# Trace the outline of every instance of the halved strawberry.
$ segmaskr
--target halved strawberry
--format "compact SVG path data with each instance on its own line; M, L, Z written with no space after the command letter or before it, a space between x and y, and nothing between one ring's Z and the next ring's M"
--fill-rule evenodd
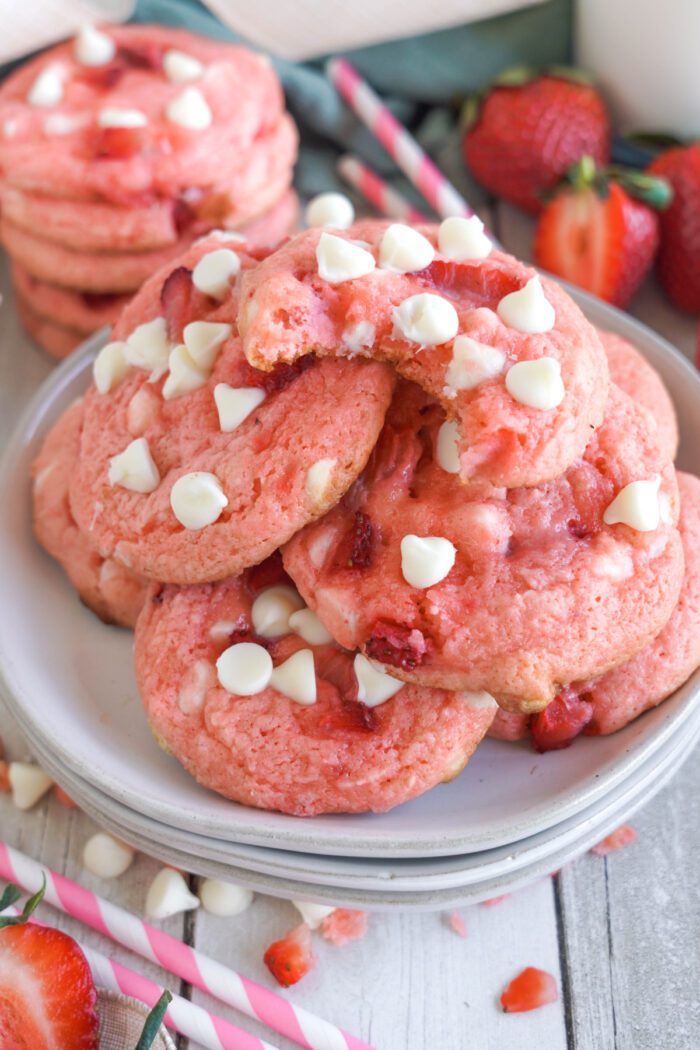
M511 981L501 996L500 1001L504 1012L526 1012L554 1002L558 999L558 990L554 977L546 971L533 967L528 967Z
M358 940L366 935L368 927L368 915L366 911L342 908L337 908L322 920L320 927L321 934L328 941L337 946L341 946L351 941Z
M637 839L637 834L634 828L628 824L624 824L618 828L596 845L589 851L597 856L606 856L610 853L633 843Z
M591 703L582 698L572 690L567 688L561 691L544 710L531 718L530 729L534 749L541 753L568 747L583 730L593 717L593 707Z
M128 159L135 156L143 151L148 141L148 129L144 127L105 127L99 129L95 142L95 157L106 159Z
M278 982L282 987L288 987L294 985L309 972L315 963L315 959L312 952L311 931L306 924L302 923L285 936L282 940L272 943L265 952L264 959L265 964Z

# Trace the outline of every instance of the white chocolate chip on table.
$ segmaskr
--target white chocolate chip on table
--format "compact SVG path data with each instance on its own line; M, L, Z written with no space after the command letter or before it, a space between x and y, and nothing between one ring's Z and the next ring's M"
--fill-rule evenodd
M252 904L254 895L251 890L234 884L215 879L203 879L199 885L199 896L203 909L209 913L221 917L232 917L242 913Z
M14 805L21 810L29 810L48 792L53 785L53 781L43 769L37 765L32 763L15 761L8 764L8 777Z
M86 869L100 878L110 879L119 877L130 867L135 855L133 848L106 832L99 832L92 836L85 844L83 851L83 863Z
M311 930L315 930L319 928L323 920L338 909L332 906L323 905L318 903L293 900L292 903L300 914L303 920Z
M150 919L162 920L176 914L198 908L200 904L199 898L192 894L182 874L174 869L165 867L154 878L148 890L145 903L145 913Z

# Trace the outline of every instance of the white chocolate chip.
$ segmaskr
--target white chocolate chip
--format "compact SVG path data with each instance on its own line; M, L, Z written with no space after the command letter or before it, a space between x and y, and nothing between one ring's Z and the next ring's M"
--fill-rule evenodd
M319 928L323 920L335 911L335 907L318 904L319 903L300 901L295 900L291 902L300 914L303 920L311 930L315 930Z
M64 91L62 78L57 69L49 67L42 71L34 81L27 95L27 101L31 106L41 108L49 108L59 104L62 100Z
M369 707L379 706L391 698L403 687L405 683L394 678L376 666L362 654L358 652L354 659L353 666L358 685L358 700Z
M136 128L145 127L149 121L146 116L141 110L111 107L100 110L97 117L97 123L100 128Z
M126 419L128 432L134 437L138 437L144 434L150 426L154 425L160 414L161 400L160 395L156 394L151 386L141 386L129 401Z
M84 122L83 117L79 115L69 115L61 112L48 115L44 121L43 128L45 134L52 136L59 136L71 134L82 126Z
M550 410L556 408L564 400L565 390L561 375L561 366L555 358L545 357L536 360L517 362L506 372L505 385L513 399L526 406L542 410Z
M241 267L240 259L237 253L229 249L221 248L212 251L204 255L197 263L192 272L192 282L199 291L220 301L229 293L231 283L240 271Z
M109 462L108 478L110 485L118 485L128 490L144 494L153 492L158 486L160 482L160 477L158 469L151 455L147 440L142 436L132 441L124 451L112 457Z
M191 893L186 882L181 873L171 868L163 868L154 878L148 890L145 903L145 913L149 918L161 920L182 912L192 910L199 907L200 902L197 896Z
M213 665L207 660L199 659L190 666L183 676L178 689L178 705L183 714L192 714L201 711L207 691L213 686L215 677Z
M275 585L264 590L258 595L253 603L251 611L252 622L257 635L264 638L276 638L288 634L290 630L289 617L295 612L303 608L304 604L297 591L287 585Z
M192 56L176 49L170 49L163 55L163 68L167 79L173 83L182 83L197 79L202 75L204 68L201 62Z
M218 641L226 639L242 626L240 621L230 621L222 620L214 623L209 630L209 637L213 640Z
M321 645L333 642L333 637L313 611L307 608L303 608L289 616L288 627L310 645Z
M45 771L35 764L22 762L10 762L8 768L8 776L14 805L21 810L30 810L49 790L54 783Z
M242 913L251 905L254 896L251 890L234 884L214 879L203 879L199 885L199 896L204 910L211 914L221 917L232 917Z
M308 227L330 227L338 229L345 229L351 226L355 217L353 204L348 197L343 194L335 192L326 192L318 195L311 199L305 211L305 220Z
M168 364L169 373L163 385L162 392L164 400L171 400L200 388L206 384L208 376L203 372L199 368L185 345L178 345L170 352Z
M316 678L313 652L307 648L298 651L281 664L274 668L270 680L270 686L290 699L305 706L313 705L316 701Z
M209 106L204 96L200 90L194 87L188 87L166 106L166 115L169 120L189 130L203 130L211 125L213 117Z
M509 327L526 334L544 333L551 330L555 323L555 310L545 296L539 276L535 275L522 288L507 295L498 303L497 312L502 321Z
M342 335L342 340L343 346L349 350L351 354L358 353L362 350L372 346L374 343L376 335L376 328L370 321L360 321L355 324L345 329Z
M99 832L91 837L85 844L83 851L83 865L91 873L101 878L107 879L116 878L125 873L132 863L135 855L133 848L109 834L104 832Z
M93 377L97 391L101 394L105 394L109 392L121 383L129 370L129 366L126 355L127 345L123 342L118 341L106 344L98 353L93 364Z
M203 371L209 372L213 367L223 344L230 336L232 328L230 324L204 321L193 321L186 325L183 331L183 340L192 358L198 367Z
M410 534L401 539L401 568L404 579L410 586L423 589L433 586L445 578L451 570L455 561L456 549L450 541L441 537L421 537Z
M129 365L151 371L157 376L167 370L169 354L172 347L168 338L166 322L163 317L157 317L151 321L140 325L126 338L126 357Z
M220 229L214 229L209 231L195 242L197 244L210 238L223 242L235 242L244 244L248 239L245 234L239 231Z
M116 46L110 37L90 25L83 25L76 37L74 44L74 55L78 63L85 66L99 66L107 64L114 58L116 51Z
M188 530L199 530L217 521L228 502L220 482L213 473L197 471L183 475L173 484L170 494L170 505L177 520Z
M315 462L308 470L305 483L305 491L308 498L315 504L321 504L325 499L336 462L334 458L325 458Z
M246 388L234 388L224 383L218 383L214 389L214 396L219 418L220 430L225 433L233 432L265 399L265 391L261 388L256 387Z
M471 708L475 710L488 710L498 708L497 702L491 694L485 691L473 692L466 691L458 693L461 699Z
M460 467L460 462L458 446L458 427L456 421L445 421L438 430L436 446L436 459L440 467L447 472L453 474L459 473Z
M454 390L471 390L483 382L500 374L506 362L506 355L497 348L477 341L467 335L461 334L454 339L452 358L446 370L445 379L447 386Z
M447 259L457 261L479 260L489 256L493 246L491 241L484 231L484 225L476 215L467 218L461 217L449 217L442 222L438 231L438 246L440 254Z
M603 519L606 525L624 524L639 532L651 532L658 528L660 520L660 510L659 499L660 477L647 480L637 480L623 487L604 512Z
M435 251L429 240L416 230L409 226L398 223L389 226L383 235L379 249L379 264L381 268L400 273L411 273L425 269L434 259Z
M324 232L319 239L316 251L316 256L319 276L330 283L339 283L364 276L372 272L375 268L375 258L370 252L346 239Z
M401 336L422 346L434 346L447 342L456 336L459 325L459 319L455 308L448 300L431 293L420 293L404 300L393 312L395 328Z
M267 688L273 671L272 659L266 649L256 643L242 642L228 647L219 657L216 664L218 680L221 686L229 693L241 696L249 696L257 694Z

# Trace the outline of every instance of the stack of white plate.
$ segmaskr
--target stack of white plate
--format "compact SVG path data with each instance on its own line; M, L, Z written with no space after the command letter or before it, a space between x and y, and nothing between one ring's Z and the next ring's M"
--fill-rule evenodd
M700 672L664 704L611 737L579 738L570 749L538 756L529 747L486 740L460 778L386 814L297 818L251 809L227 801L201 788L154 743L141 708L132 671L132 634L104 626L79 603L60 570L33 542L30 519L29 466L48 427L88 383L92 357L99 343L93 340L52 375L29 407L7 451L0 481L0 563L4 569L0 613L0 664L8 704L42 764L97 821L141 849L186 870L237 881L277 895L369 907L442 908L492 897L552 872L613 830L673 776L700 736ZM687 362L659 337L628 317L580 293L572 292L594 323L631 339L662 374L676 403L683 437L679 466L700 474L700 378Z

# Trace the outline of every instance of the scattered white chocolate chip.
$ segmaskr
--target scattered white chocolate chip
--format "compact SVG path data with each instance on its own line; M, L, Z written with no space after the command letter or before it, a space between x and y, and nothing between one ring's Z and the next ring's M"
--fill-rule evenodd
M314 704L316 700L316 678L313 652L307 648L298 651L281 664L273 669L270 679L270 686L294 701L306 706Z
M192 272L192 282L199 291L220 301L227 295L232 281L240 271L241 267L240 259L237 253L229 249L222 248L206 253L196 264Z
M64 91L63 80L58 70L49 66L43 70L34 81L27 95L27 101L31 106L41 108L49 108L59 104L62 100Z
M131 491L144 494L152 492L157 488L160 482L160 477L158 469L152 458L147 440L142 436L132 441L123 452L112 457L109 462L108 478L110 485L118 485Z
M173 83L181 83L197 79L202 75L204 68L201 62L192 56L176 49L170 49L163 55L163 68L167 79Z
M162 317L158 317L136 327L126 340L126 356L128 363L132 366L151 371L153 375L158 376L167 370L169 354L172 347L168 338L166 320Z
M415 272L425 269L433 260L435 253L433 246L428 239L412 227L398 223L389 226L384 233L379 246L379 267L400 273L408 273Z
M330 644L333 640L332 636L312 610L307 608L303 608L289 616L288 627L310 645Z
M603 519L606 525L624 524L639 532L651 532L658 528L660 520L659 491L661 478L657 477L652 479L635 481L622 488L604 512Z
M147 116L142 111L135 109L131 109L111 107L107 107L99 111L97 118L97 123L100 128L134 128L145 127L148 122Z
M445 379L447 386L453 390L471 390L483 382L500 374L506 362L506 356L500 349L477 341L467 335L461 334L454 339L452 358L446 370Z
M99 352L93 364L93 378L97 391L101 394L106 394L121 383L129 370L129 366L126 355L126 343L119 341L107 343Z
M251 905L254 896L252 891L241 886L215 879L203 879L199 885L199 897L204 910L211 914L221 917L232 917L242 913Z
M497 702L491 694L485 691L472 692L466 691L458 694L465 703L474 710L488 710L498 708Z
M342 335L342 340L343 346L349 350L351 354L358 353L367 348L372 346L375 340L376 330L375 325L368 321L360 321L355 324L345 329Z
M441 255L448 260L463 261L483 259L489 255L493 246L491 241L484 231L484 223L474 214L470 218L460 217L450 217L443 220L438 231L438 248Z
M456 549L450 541L441 537L421 537L410 534L403 537L400 544L401 554L401 568L404 579L411 586L423 589L433 586L445 578L451 570L455 561Z
M265 391L261 388L256 387L246 388L234 388L224 383L218 383L214 389L214 398L219 418L220 430L225 433L233 432L265 399Z
M306 208L305 220L308 227L330 227L338 229L345 229L351 226L355 217L353 204L346 195L336 192L326 192L318 195L311 199Z
M37 765L32 763L14 761L9 763L8 770L8 776L14 805L21 810L29 810L46 794L53 785L53 781L43 769Z
M551 330L555 323L555 310L546 297L539 276L535 275L523 287L505 296L497 305L497 312L502 321L509 327L526 334L544 333Z
M210 371L213 367L223 344L230 335L233 327L228 323L199 321L187 323L183 331L183 340L195 364L203 371Z
M316 255L319 276L330 283L339 283L364 276L372 272L375 268L375 258L370 252L346 239L324 232L319 239L316 250Z
M188 87L167 105L166 110L167 119L189 130L203 130L211 125L213 117L209 106L204 96L200 90L194 87Z
M192 664L184 674L180 682L178 690L178 705L183 714L192 714L200 711L203 705L207 690L214 684L215 675L213 666L208 660L200 659Z
M220 516L222 511L229 503L218 478L210 472L195 471L182 476L173 484L170 495L170 505L177 520L187 529L198 530L214 523Z
M436 459L440 467L447 472L453 474L459 473L460 467L460 462L458 446L458 427L456 421L445 421L438 430L436 446Z
M220 685L228 692L240 696L252 696L267 688L273 671L272 659L266 649L256 643L242 642L228 647L219 657L216 664L217 674Z
M336 462L334 458L325 458L315 462L307 471L305 483L305 491L308 498L315 504L321 503L325 499Z
M171 868L162 868L153 880L148 890L145 903L145 914L152 919L161 920L182 912L192 910L199 907L200 902L197 896L191 893L185 880L181 873Z
M107 64L114 58L116 51L116 46L111 38L91 25L83 25L76 36L74 44L74 56L80 65L91 66L99 66Z
M311 930L315 930L319 928L323 920L337 909L333 906L329 906L311 902L299 901L295 900L291 902L300 914L303 920Z
M510 367L505 378L505 385L513 399L526 406L542 410L550 410L556 408L564 400L565 390L561 375L561 366L555 358L543 357L535 360L519 362Z
M354 659L353 666L358 685L358 700L367 706L374 707L384 703L393 696L403 687L405 683L394 678L376 666L366 657L359 652Z
M199 368L185 345L180 345L173 348L169 356L168 363L169 372L162 389L162 395L165 400L171 400L200 388L206 384L208 376Z
M98 877L107 879L116 878L123 874L129 867L133 861L135 853L132 847L105 832L99 832L91 837L85 844L83 851L83 863L85 868Z
M393 312L395 328L401 336L422 346L434 346L447 342L456 336L459 325L458 315L453 305L448 300L431 293L419 293L404 300Z
M290 630L289 620L291 615L304 607L304 603L296 590L286 585L275 585L264 590L256 597L251 609L251 616L256 635L265 638L275 638L288 634Z

